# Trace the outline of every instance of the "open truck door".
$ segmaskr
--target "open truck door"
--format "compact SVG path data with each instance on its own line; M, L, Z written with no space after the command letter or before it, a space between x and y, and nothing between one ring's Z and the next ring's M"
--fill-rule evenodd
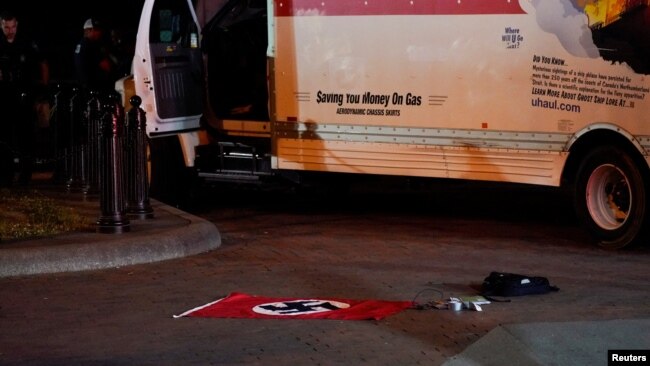
M191 0L184 1L174 0L145 0L140 20L133 63L135 93L142 98L142 107L147 114L147 132L150 137L162 136L198 130L203 110L203 99L204 83L202 54L200 48L200 28Z
M141 108L146 112L147 133L149 137L150 191L152 196L167 203L177 205L186 200L190 192L189 187L194 179L193 165L194 153L204 106L204 83L203 56L200 46L200 26L191 0L145 0L140 18L132 69L135 94L142 98Z

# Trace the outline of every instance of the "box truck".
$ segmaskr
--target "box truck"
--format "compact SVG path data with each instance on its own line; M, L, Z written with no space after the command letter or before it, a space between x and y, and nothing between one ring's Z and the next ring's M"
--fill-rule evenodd
M650 13L647 1L523 0L204 0L146 0L139 25L133 68L135 93L142 98L152 147L152 180L157 180L156 166L169 168L174 160L203 180L258 182L274 176L295 177L314 172L473 180L519 183L569 189L578 216L603 248L620 248L644 241L648 224L650 121L650 27L643 21Z

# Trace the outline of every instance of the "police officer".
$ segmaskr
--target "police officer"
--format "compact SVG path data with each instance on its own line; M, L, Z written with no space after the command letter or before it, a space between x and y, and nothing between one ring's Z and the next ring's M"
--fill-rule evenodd
M77 45L75 51L75 63L77 75L77 79L83 88L87 90L93 90L105 92L109 92L114 90L114 70L115 66L110 54L109 47L104 34L104 29L96 19L90 18L83 24L83 37Z
M2 36L0 36L0 95L3 118L0 134L0 139L8 146L17 151L20 163L19 168L19 183L26 184L31 180L36 129L36 115L34 105L35 97L49 81L49 66L37 44L18 31L18 21L16 15L6 11L0 17L0 25L2 29Z

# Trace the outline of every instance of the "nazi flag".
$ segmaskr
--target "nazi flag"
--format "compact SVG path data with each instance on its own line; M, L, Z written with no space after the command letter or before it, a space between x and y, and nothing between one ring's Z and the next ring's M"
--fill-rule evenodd
M277 298L251 295L235 292L221 299L187 311L175 317L252 318L291 319L327 319L350 320L378 320L413 306L412 301L359 300L331 298Z

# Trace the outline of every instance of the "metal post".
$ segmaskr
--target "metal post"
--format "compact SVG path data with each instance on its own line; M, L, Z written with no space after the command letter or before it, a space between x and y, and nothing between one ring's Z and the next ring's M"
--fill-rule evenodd
M100 150L99 145L100 131L99 133L102 117L102 103L99 92L95 91L91 91L86 105L85 116L87 123L86 152L87 180L83 190L85 195L95 194L99 193L99 162Z
M153 218L153 210L150 204L148 192L147 153L146 118L144 110L140 106L142 101L139 96L132 96L129 101L132 107L127 114L127 179L127 213L132 216L139 219L144 219Z
M84 151L85 147L81 138L85 134L83 133L84 127L81 108L83 96L79 88L74 87L69 106L70 114L69 147L70 174L66 185L68 191L81 191L86 184L85 179L85 168Z
M57 84L57 91L54 96L54 100L52 124L54 147L53 145L55 163L53 181L56 183L65 183L69 176L69 169L67 157L68 153L67 149L69 144L67 141L69 125L69 110L67 102L68 94L62 84Z
M97 222L97 232L106 233L120 233L130 231L130 223L125 210L124 178L123 174L124 114L122 106L116 100L112 99L105 104L100 131L99 143L100 147L100 203L101 215Z

